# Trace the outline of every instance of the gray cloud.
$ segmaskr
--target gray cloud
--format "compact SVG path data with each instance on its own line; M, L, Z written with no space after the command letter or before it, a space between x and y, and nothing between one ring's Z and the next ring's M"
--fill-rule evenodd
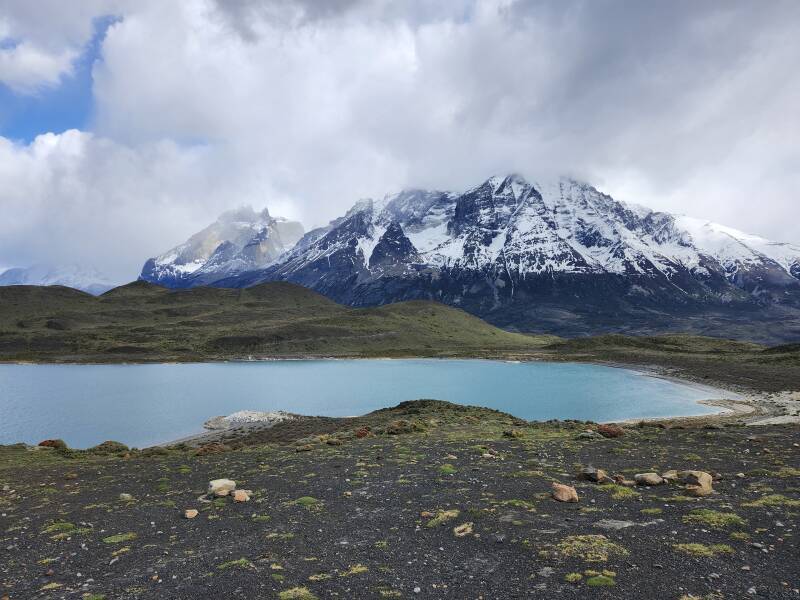
M642 3L630 1L537 2L498 0L447 2L338 0L334 2L221 0L166 3L152 0L119 4L122 19L109 29L95 73L96 123L70 177L70 198L62 185L37 182L44 222L57 219L84 240L104 240L99 214L125 218L130 230L112 269L129 274L135 263L174 244L221 209L249 202L317 225L339 214L357 199L411 186L462 189L496 172L518 171L532 178L561 172L579 176L622 199L711 219L772 238L800 242L800 231L792 219L800 182L800 74L800 47L794 27L800 16L800 3L775 1ZM24 259L26 240L41 222L14 216L23 226L0 226L0 263ZM55 158L39 156L30 148L15 146L7 153L33 169L52 169ZM83 252L83 245L66 235L51 245L59 254ZM22 198L35 176L12 186ZM10 175L0 167L0 189L8 193ZM174 222L156 226L162 212ZM98 160L98 151L117 160ZM73 197L86 199L77 210ZM0 201L18 211L5 195Z

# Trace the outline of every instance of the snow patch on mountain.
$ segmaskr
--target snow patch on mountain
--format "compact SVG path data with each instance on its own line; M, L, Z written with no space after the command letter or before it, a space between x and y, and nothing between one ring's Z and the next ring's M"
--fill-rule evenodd
M654 211L641 206L622 203L584 183L565 177L531 183L514 174L504 177L495 176L463 193L411 189L374 201L359 201L344 217L331 224L317 239L284 255L270 269L280 277L289 277L321 258L352 252L361 269L359 280L383 274L384 266L371 259L388 227L396 223L399 234L408 239L416 267L475 271L508 276L514 281L545 273L633 275L662 278L672 282L684 274L704 278L722 276L732 283L742 283L752 270L754 279L768 273L771 281L786 284L800 278L800 247L774 242L710 222Z
M69 265L54 266L50 265L36 265L23 268L19 267L7 269L0 273L0 286L19 285L36 285L40 286L59 285L74 288L95 295L101 294L117 285L95 269L87 266Z
M140 278L155 283L172 287L180 287L210 283L218 278L268 266L285 252L293 247L302 238L304 231L300 223L279 217L272 217L266 208L258 213L248 206L223 213L215 222L176 247L146 262Z

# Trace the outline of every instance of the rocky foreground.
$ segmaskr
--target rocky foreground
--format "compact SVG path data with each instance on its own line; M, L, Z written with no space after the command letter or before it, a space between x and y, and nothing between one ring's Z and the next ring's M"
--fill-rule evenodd
M308 418L283 422L263 431L229 434L229 439L199 447L182 446L135 451L110 443L89 451L11 446L0 447L0 598L171 598L486 598L745 598L800 598L800 427L791 424L761 427L645 425L620 428L581 423L529 423L499 412L421 400L353 419Z

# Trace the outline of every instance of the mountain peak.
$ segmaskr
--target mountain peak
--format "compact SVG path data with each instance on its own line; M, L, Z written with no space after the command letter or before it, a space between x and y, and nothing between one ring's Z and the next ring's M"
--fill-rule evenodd
M221 214L216 221L181 244L145 263L140 278L157 284L175 287L205 283L224 273L228 275L265 267L295 245L304 233L302 224L279 217L273 218L266 207L257 213L251 206L241 206Z

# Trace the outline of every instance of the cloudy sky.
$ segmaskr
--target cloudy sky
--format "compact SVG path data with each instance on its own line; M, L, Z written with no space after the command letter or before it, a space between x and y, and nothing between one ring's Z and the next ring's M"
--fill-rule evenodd
M800 242L800 35L800 2L775 0L639 2L602 0L537 2L522 0L182 0L0 0L0 266L69 262L89 263L119 281L135 278L144 259L173 246L215 218L223 209L248 204L303 221L306 226L322 225L361 198L380 196L407 186L463 190L496 173L518 172L533 179L558 173L580 177L620 199L713 220L778 240Z

